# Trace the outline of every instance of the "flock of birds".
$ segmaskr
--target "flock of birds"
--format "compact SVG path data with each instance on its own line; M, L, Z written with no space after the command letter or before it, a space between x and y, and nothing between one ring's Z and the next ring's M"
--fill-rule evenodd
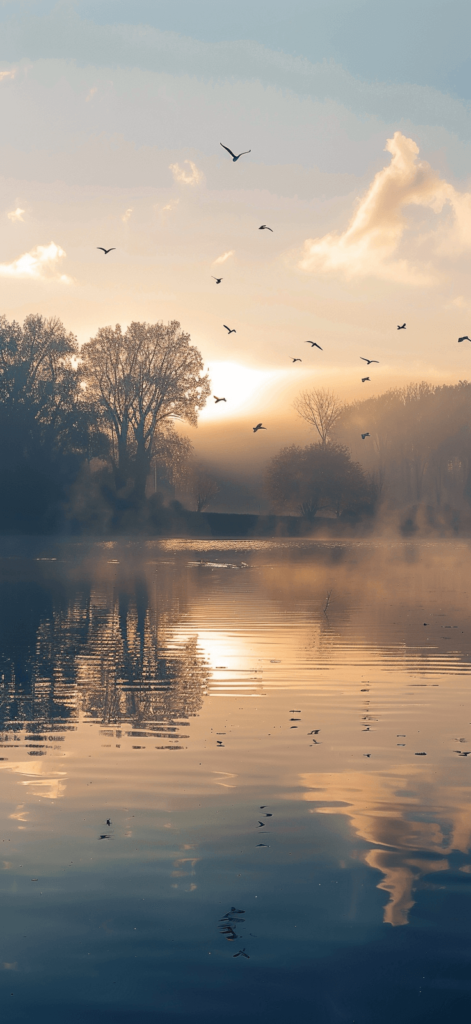
M221 143L222 148L231 156L233 163L238 161L242 156L251 153L251 150L246 151L236 154L228 147ZM311 349L316 348L323 352L322 348L317 342L310 340L306 340L305 343L310 345ZM360 357L360 359L366 363L368 367L374 363L379 364L379 360ZM254 433L267 429L261 422L252 428ZM105 248L100 246L96 247L106 255L112 251L117 247ZM227 401L226 397L220 397L213 395L216 404ZM268 230L273 233L273 229L265 224L259 226L259 231ZM229 336L233 333L237 333L235 329L223 324ZM223 282L223 277L217 277L211 275L217 286ZM293 364L302 362L302 357L290 357ZM463 336L458 339L458 344L467 340L471 342L471 338L467 336ZM371 436L369 432L365 432L361 434L362 441ZM360 378L362 383L370 382L371 378L368 376ZM402 330L406 329L406 322L401 325L397 325L397 330Z

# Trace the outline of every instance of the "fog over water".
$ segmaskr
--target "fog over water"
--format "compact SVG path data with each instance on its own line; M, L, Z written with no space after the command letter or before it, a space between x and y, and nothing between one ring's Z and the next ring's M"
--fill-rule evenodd
M471 550L468 541L153 541L61 542L49 539L2 542L0 601L0 697L3 926L0 980L2 1000L14 1008L11 1019L93 1021L202 1020L284 1020L309 1013L320 1021L438 1021L463 1012L470 998L465 955L471 868L470 593Z

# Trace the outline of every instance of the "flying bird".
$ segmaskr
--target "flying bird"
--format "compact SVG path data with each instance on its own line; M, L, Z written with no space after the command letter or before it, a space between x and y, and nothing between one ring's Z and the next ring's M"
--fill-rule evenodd
M223 279L224 278L218 278L213 276L215 275L211 275L214 280L215 280L216 284L220 284Z
M272 229L268 226L265 224L264 224L259 227L259 230L265 230L263 229L270 230L273 234L273 229Z
M316 347L322 351L323 350L321 346L317 343L310 340L308 340L304 342L311 345L311 347Z
M303 360L300 358L296 358L290 357L292 358L292 362L294 363L298 361L300 362Z
M374 360L368 359L365 357L360 357L360 359L367 362L367 365L369 365L372 363L379 363L379 361L378 360Z
M460 343L466 340L471 341L471 339L467 336L463 336L458 339L458 343Z
M223 325L228 332L229 336L232 333L236 333L236 329L230 329L227 325Z
M361 434L362 439L364 440L365 438L370 436L369 432L366 432Z
M105 255L114 250L117 247L112 247L108 249L106 249L103 247L98 247L96 248L104 252Z
M259 423L259 424L252 428L254 433L261 429L268 429L261 424L263 423Z
M362 383L368 381L370 381L370 378L368 377L366 377L361 379L362 381Z
M235 958L241 956L242 956L248 959L250 958L248 954L245 951L245 947L237 953L232 956Z
M216 404L220 402L226 402L226 398L224 397L218 397L214 395L215 402Z
M397 328L398 330L405 329L406 329L406 323L404 323L404 324L400 326L398 324Z
M237 155L236 155L227 147L220 143L220 144L231 156L233 160L233 162L235 162L243 155L245 155L251 152L251 150L247 151L243 151L243 152Z

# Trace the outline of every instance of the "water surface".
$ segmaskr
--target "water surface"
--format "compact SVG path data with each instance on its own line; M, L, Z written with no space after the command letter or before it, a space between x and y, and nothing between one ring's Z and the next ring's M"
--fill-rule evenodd
M7 1021L138 1022L287 1021L302 1017L322 1024L444 1021L470 1009L471 778L470 629L471 552L468 543L357 543L296 541L63 543L44 540L2 542L0 563L1 999Z

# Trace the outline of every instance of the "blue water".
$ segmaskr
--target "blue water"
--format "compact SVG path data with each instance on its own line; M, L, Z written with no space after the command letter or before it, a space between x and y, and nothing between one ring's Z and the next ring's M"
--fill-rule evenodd
M470 1015L470 937L471 847L470 550L468 544L324 543L304 541L64 543L44 540L2 542L0 565L0 912L0 975L2 1018L7 1021L134 1022L292 1021L427 1024Z

